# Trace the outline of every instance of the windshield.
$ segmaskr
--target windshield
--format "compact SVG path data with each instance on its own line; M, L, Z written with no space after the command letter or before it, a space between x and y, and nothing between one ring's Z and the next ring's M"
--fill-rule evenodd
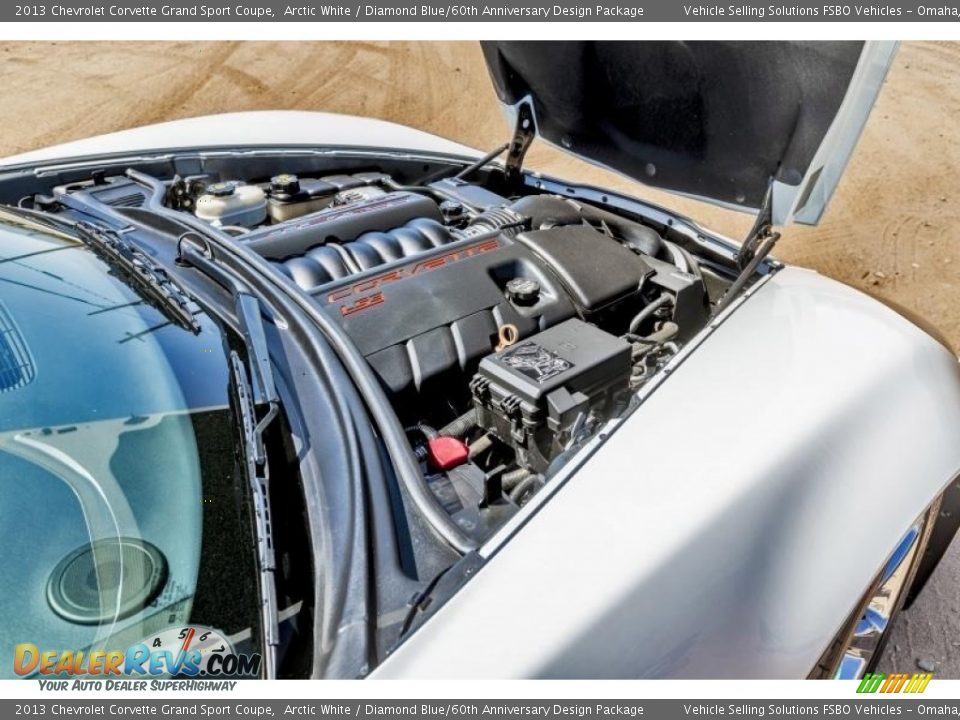
M109 272L109 268L78 242L56 232L38 230L25 223L0 225L0 514L4 582L0 590L0 631L1 675L11 675L15 646L30 642L40 650L122 649L186 624L213 627L246 651L259 639L257 594L247 498L234 461L228 375L221 332L208 318L200 315L201 331L196 335L175 325Z

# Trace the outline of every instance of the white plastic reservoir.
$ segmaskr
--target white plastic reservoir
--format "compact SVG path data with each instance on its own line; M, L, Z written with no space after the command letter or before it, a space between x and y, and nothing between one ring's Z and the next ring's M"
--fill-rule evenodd
M225 226L255 227L266 220L267 204L265 192L258 186L245 184L238 181L227 181L212 184L206 188L206 193L197 199L195 213L197 217L214 225Z

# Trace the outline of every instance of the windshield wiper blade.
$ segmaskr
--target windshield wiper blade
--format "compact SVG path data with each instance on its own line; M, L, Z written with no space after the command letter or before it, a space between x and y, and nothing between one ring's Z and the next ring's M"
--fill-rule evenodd
M139 288L141 295L178 325L196 334L202 328L192 312L194 305L187 293L170 277L166 270L157 264L145 253L111 229L85 222L78 222L71 227L77 238L106 263L117 270Z
M243 439L246 472L254 504L254 521L257 538L262 620L265 649L265 675L268 679L276 676L277 654L279 643L279 618L275 573L276 568L273 539L270 500L270 472L263 436L265 430L279 414L279 400L272 372L263 321L261 302L254 296L242 290L235 293L237 315L247 353L247 364L243 362L238 351L230 351L231 378L239 414L240 429Z
M270 500L270 476L268 458L263 437L266 430L279 414L280 400L273 373L263 315L264 305L247 285L211 260L186 248L180 256L181 262L190 265L226 289L234 301L238 328L243 340L246 362L236 350L230 350L231 385L239 417L239 429L243 443L245 472L254 502L254 522L258 548L259 583L265 654L265 678L276 677L279 638L279 613L275 574L276 568L273 539Z

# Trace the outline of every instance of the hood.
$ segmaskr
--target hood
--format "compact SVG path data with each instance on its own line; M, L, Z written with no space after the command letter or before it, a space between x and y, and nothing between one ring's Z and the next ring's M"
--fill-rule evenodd
M474 149L410 127L371 118L312 111L249 111L188 118L124 130L44 148L0 159L0 169L36 164L77 162L94 157L117 154L146 153L187 149L225 149L259 147L299 147L384 149L436 153L475 158L480 154Z
M896 43L876 42L488 42L482 46L498 97L515 113L523 102L531 103L538 135L569 153L624 174L648 185L743 211L759 211L772 181L772 222L817 224L840 178L876 98L896 50Z

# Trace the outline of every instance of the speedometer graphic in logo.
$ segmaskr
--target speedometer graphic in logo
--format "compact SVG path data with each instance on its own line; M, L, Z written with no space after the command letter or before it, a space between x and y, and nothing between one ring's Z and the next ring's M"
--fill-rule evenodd
M236 657L235 649L229 639L216 629L203 626L182 626L169 628L142 641L149 649L151 657L162 655L168 672L173 675L184 675L191 676L224 674L224 659Z

